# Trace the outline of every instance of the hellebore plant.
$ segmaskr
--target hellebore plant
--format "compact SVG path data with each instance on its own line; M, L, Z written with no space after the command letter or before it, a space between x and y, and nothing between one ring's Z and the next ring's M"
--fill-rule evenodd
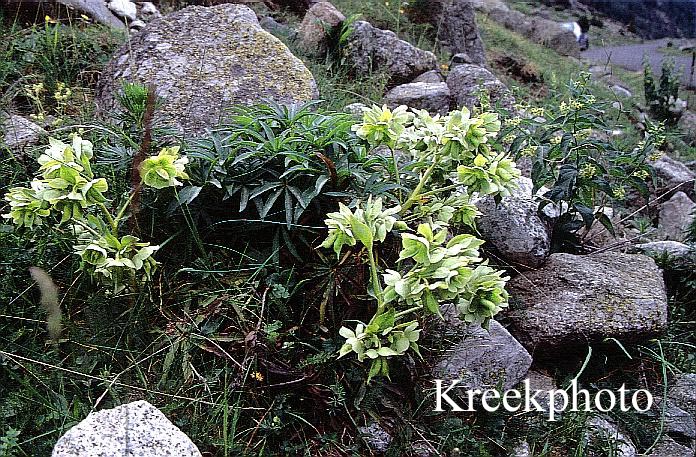
M367 381L377 375L389 376L387 358L405 354L409 348L418 354L419 317L428 314L440 315L440 304L453 303L463 321L487 327L488 321L507 305L508 297L504 287L508 278L483 262L478 249L484 242L469 234L460 234L449 239L449 226L474 226L479 213L470 200L473 195L490 195L497 199L508 196L520 174L514 163L506 154L495 151L489 141L499 133L501 125L496 114L486 113L474 116L464 107L445 116L431 116L425 111L373 106L364 110L363 122L353 126L353 130L372 148L386 147L391 150L396 180L400 183L415 175L418 181L411 179L410 194L398 204L385 209L381 198L369 198L365 204L358 203L353 210L341 204L338 212L328 214L325 222L330 232L321 247L332 248L339 257L345 246L364 248L370 270L370 294L376 301L378 309L367 324L359 322L353 330L343 326L338 333L346 339L339 352L339 358L354 352L359 361L372 360ZM377 243L383 243L391 231L400 232L402 248L396 265L381 272L376 255ZM406 157L408 163L400 167L397 156ZM417 230L409 229L407 223L417 223Z
M120 228L130 206L134 193L113 213L106 204L107 200L105 194L109 189L106 179L95 176L91 168L91 161L94 155L92 143L74 134L70 145L53 138L49 138L49 146L37 160L40 166L38 174L31 182L29 187L16 187L9 190L4 198L9 204L9 213L3 214L3 218L10 219L19 228L31 230L50 224L56 226L67 225L75 238L74 252L81 260L80 270L85 271L100 282L113 286L114 294L122 291L129 280L133 285L137 279L149 280L157 265L152 256L159 248L130 235L120 235ZM156 189L181 185L177 179L188 179L184 169L188 159L178 156L178 148L165 148L156 156L147 158L142 162L140 172L143 184Z

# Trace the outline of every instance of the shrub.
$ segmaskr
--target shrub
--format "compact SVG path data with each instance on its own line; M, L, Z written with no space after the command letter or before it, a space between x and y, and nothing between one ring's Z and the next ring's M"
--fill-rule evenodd
M675 65L673 59L665 59L663 62L659 83L655 82L652 68L647 58L644 63L644 92L646 103L650 112L658 121L665 122L670 125L676 125L681 117L686 107L686 103L679 98L680 78L679 74L675 69Z
M502 142L511 145L511 151L519 158L527 157L532 163L531 175L534 194L546 186L547 190L539 197L539 211L552 204L557 213L553 236L556 250L578 247L577 231L582 228L589 229L596 220L613 233L611 221L604 211L614 203L624 201L629 191L634 189L647 197L648 191L647 183L652 172L648 160L660 157L659 149L665 141L662 125L650 123L642 141L632 145L620 145L612 139L606 117L607 105L596 100L588 88L589 74L582 74L580 79L570 83L568 97L548 109L523 107L536 117L523 119L519 117L510 119L501 133Z

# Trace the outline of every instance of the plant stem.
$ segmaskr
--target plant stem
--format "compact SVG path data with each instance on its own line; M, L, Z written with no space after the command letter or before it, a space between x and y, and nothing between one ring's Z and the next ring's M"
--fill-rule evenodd
M436 159L425 172L420 181L409 198L402 206L400 214L404 214L416 201L419 197L420 193L432 174L439 161Z
M378 307L375 316L381 315L384 311L384 300L382 288L379 279L377 264L374 255L372 247L370 245L367 249L370 266L372 284L374 293L377 300Z
M99 203L99 205L98 205L100 209L104 215L112 230L112 234L117 237L117 233L118 225L116 220L114 220L114 219L109 211L103 203Z
M407 314L412 312L415 311L421 310L423 307L419 305L420 306L415 306L413 307L400 312L396 313L394 317L396 319Z

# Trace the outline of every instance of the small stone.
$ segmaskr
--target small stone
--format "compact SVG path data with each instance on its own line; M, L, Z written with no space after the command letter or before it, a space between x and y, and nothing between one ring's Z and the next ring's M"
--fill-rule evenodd
M625 88L619 85L614 85L610 87L611 91L615 94L626 98L629 98L633 96L632 92Z
M613 456L618 457L633 457L637 456L637 452L635 446L630 439L619 430L618 426L606 418L595 416L590 419L587 424L588 428L586 438L589 443L595 443L598 447L607 442L612 443L614 450Z
M366 105L362 103L357 102L344 106L343 111L359 118L362 118L364 112L364 108L368 108L367 107Z
M381 425L376 422L372 422L367 425L358 428L358 430L369 447L373 452L380 453L384 453L388 450L393 438Z
M606 252L592 255L552 254L544 266L536 270L519 275L508 282L507 288L512 298L511 308L505 315L512 322L508 329L529 350L542 357L551 358L563 355L562 349L602 342L608 338L614 338L620 341L635 342L658 336L664 332L667 326L667 297L662 273L653 260L646 256Z
M134 20L130 25L131 28L134 29L139 30L146 26L146 24L144 21L140 20Z
M691 440L696 439L696 425L694 421L694 417L688 412L675 405L673 401L668 398L667 403L664 407L664 417L663 428L665 432L671 435L678 435ZM655 397L651 409L645 412L637 412L637 414L646 417L653 418L657 421L662 420L663 412L663 402L661 398Z
M449 64L449 68L450 70L454 68L459 65L468 64L478 65L467 53L457 53L451 57Z
M668 255L680 259L690 258L691 256L696 255L696 251L688 245L677 241L657 241L655 242L644 243L634 246L634 249L639 251L647 255L656 256Z
M314 4L310 7L298 29L298 38L300 46L307 52L314 55L326 53L328 45L328 36L332 30L341 25L346 18L334 5L329 2L322 1Z
M401 105L405 105L412 108L427 110L431 115L438 114L445 115L449 112L450 104L450 90L445 82L436 83L414 82L397 86L390 90L385 96L383 102L391 108L395 108Z
M441 73L437 70L431 70L422 74L415 78L412 82L417 83L415 82L432 83L437 83L444 82L445 80Z
M46 131L38 125L21 116L12 114L4 122L0 122L0 132L4 130L4 137L0 138L0 143L12 151L20 151L26 147L38 144L42 136L46 135Z
M647 455L644 457L694 457L694 450L678 443L668 436L662 436L662 437L656 447Z
M270 16L265 16L259 20L260 26L265 30L277 36L282 36L287 37L292 35L293 31L288 25L280 23Z
M512 191L512 195L504 198L497 205L494 198L488 197L472 200L482 214L477 223L477 228L484 238L508 261L525 268L538 268L545 262L550 253L551 243L549 231L544 221L540 219L537 211L538 203L532 194L533 185L531 179L521 176L517 181L518 187Z
M121 18L126 19L130 22L135 21L137 16L137 9L136 4L128 0L112 0L108 3L108 7L113 13Z
M513 449L511 455L510 453L510 457L530 457L531 455L530 447L528 442L527 441L523 441Z
M53 450L52 457L97 457L112 456L153 457L201 457L201 453L190 439L167 419L164 414L146 401L137 401L114 408L91 413L82 421L73 427L59 439Z
M152 19L161 16L161 14L157 7L151 2L144 2L140 4L142 6L140 11L141 15L148 19Z
M690 225L694 219L694 212L696 209L696 204L683 192L679 191L672 196L669 201L662 204L659 215L659 220L656 238L663 240L684 241L686 238L686 232Z

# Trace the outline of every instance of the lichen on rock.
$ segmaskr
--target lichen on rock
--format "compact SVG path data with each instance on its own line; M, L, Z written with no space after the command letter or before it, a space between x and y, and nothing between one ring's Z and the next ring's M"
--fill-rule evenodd
M244 5L224 4L212 7L191 6L153 21L118 51L101 76L97 96L98 111L108 113L117 108L116 97L123 81L152 84L163 101L157 115L171 122L184 132L196 134L224 119L225 109L234 104L249 104L270 100L280 103L302 103L318 97L317 86L309 70L281 41L261 28L254 13Z

